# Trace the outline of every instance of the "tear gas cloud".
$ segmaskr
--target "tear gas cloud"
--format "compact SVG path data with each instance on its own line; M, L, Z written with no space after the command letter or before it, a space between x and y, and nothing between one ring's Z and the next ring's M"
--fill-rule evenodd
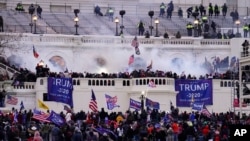
M17 62L21 66L35 72L35 68L37 64L40 60L43 60L45 64L49 67L52 72L63 72L66 68L70 71L77 72L84 72L99 73L103 72L110 73L115 73L127 71L131 72L139 67L144 67L146 71L146 66L148 66L152 59L153 65L152 69L153 71L157 70L168 71L176 72L179 76L183 71L185 74L189 74L197 76L204 75L208 72L203 68L201 67L201 63L204 63L204 58L198 58L194 57L192 53L180 53L176 55L170 53L166 50L158 49L145 49L141 44L140 48L141 54L137 56L133 47L128 46L123 48L107 47L100 48L96 49L82 49L74 54L72 58L63 58L66 56L61 56L65 62L65 66L63 67L49 61L50 58L41 58L35 59L31 51L25 54L21 53L15 55L18 56L22 59L13 58L12 62ZM128 62L129 58L133 53L135 57L135 63L128 67ZM39 53L43 54L43 50L39 49ZM178 61L172 61L176 59ZM168 55L171 54L172 56Z

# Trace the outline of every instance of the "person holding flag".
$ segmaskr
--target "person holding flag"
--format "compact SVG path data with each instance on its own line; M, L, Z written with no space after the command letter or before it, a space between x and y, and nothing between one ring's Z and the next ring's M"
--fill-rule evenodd
M150 71L152 68L153 63L151 59L151 62L150 63L147 67L147 68L146 72Z
M21 112L24 108L25 109L23 102L24 101L21 101L20 106L20 110Z
M134 63L134 58L135 60L134 55L133 53L129 58L128 64L129 66Z
M135 54L140 55L139 44L137 37L136 35L132 41L131 46L135 48Z

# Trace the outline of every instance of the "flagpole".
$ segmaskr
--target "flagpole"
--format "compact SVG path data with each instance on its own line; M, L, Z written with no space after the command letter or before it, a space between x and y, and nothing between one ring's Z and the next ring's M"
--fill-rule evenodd
M192 95L190 104L191 110L190 114L191 112L192 114L192 110L194 102L194 95Z
M148 92L148 86L146 87L145 98L147 98Z
M141 97L141 101L142 107L141 108L141 112L143 112L145 104L145 99L147 98L148 92L148 84L145 91L146 92L142 91Z

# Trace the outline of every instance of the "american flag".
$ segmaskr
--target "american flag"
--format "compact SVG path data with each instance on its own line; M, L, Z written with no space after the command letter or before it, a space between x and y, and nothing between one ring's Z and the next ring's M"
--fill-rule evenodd
M32 118L43 122L50 122L50 120L48 120L48 119L50 115L51 114L43 113L43 112L39 114L37 113L36 115L35 112Z
M17 105L18 101L18 99L17 98L10 95L7 95L7 99L6 103L12 105Z
M64 110L67 112L71 112L71 108L70 108L66 105L64 105Z
M156 86L153 80L150 80L148 84L149 87L153 88L157 87Z
M107 94L105 94L105 96L107 104L107 109L110 110L114 109L116 107L121 107L115 103L117 103L117 96L115 96L113 97Z
M35 108L33 110L33 114L36 115L42 114L43 113Z
M93 112L97 112L98 110L97 102L96 99L93 89L92 90L92 94L90 104L89 102L89 107Z
M33 44L33 54L36 59L37 57L38 59L39 55L36 50Z
M139 42L137 41L137 37L135 37L132 41L131 46L136 47L140 46L139 45Z
M129 65L131 65L134 61L134 55L131 55L129 58L128 66Z
M204 106L202 110L201 109L201 114L202 114L208 117L209 118L210 118L212 114L209 112L205 105Z

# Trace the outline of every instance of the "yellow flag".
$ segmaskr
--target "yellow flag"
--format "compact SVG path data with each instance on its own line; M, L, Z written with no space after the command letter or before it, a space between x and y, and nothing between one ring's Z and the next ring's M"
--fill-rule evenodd
M44 103L40 100L38 98L38 107L46 110L49 110L49 107Z

